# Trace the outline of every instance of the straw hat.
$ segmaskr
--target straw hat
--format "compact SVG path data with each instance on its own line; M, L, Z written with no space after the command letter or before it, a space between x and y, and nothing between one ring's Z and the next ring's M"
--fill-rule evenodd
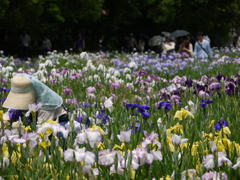
M28 104L30 104L35 103L36 99L36 97L34 93L32 88L30 79L29 79L26 77L17 75L13 77L11 81L11 90L5 101L3 105L3 107L13 109L23 110L27 110L28 108Z

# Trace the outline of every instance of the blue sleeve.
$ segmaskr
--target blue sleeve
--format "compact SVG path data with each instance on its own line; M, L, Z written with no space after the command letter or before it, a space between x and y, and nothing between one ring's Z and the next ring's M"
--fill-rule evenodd
M210 47L210 45L211 44L207 43L207 51L210 59L211 57L212 59L212 51Z
M196 41L194 48L194 53L197 54L197 50L198 44Z

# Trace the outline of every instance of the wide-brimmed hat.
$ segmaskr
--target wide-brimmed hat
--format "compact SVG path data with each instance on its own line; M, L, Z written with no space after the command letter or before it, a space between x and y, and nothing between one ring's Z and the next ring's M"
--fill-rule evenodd
M24 76L16 75L11 80L11 90L8 95L3 105L3 107L13 109L23 110L27 110L29 104L35 103L36 99L35 93L34 93L30 79Z

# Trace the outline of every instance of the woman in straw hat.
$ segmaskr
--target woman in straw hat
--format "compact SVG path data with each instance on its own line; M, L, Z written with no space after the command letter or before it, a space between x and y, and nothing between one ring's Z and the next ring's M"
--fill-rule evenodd
M41 125L43 123L48 120L59 120L60 125L64 126L68 121L67 109L63 105L63 101L61 97L47 86L40 81L36 78L30 75L22 73L18 73L11 80L11 90L8 95L3 105L3 107L11 109L20 110L29 110L28 105L34 103L39 104L43 104L37 112L37 125Z

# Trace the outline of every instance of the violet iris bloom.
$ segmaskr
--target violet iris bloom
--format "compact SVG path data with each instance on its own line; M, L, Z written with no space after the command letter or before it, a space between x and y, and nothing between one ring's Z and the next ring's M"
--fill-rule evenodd
M221 80L221 79L226 80L226 76L225 76L221 74L220 73L217 77L216 75L216 79L217 79L219 83Z
M151 109L150 108L150 106L146 104L144 105L139 105L138 108L137 112L141 113L146 111L147 110Z
M83 123L84 117L85 116L80 116L75 120L78 122L83 124L84 122ZM89 117L86 117L85 124L87 126L91 125L90 124L90 120Z
M120 88L120 84L116 83L112 83L111 86L111 88L118 90Z
M193 81L191 79L187 78L186 82L185 80L185 85L189 87L192 87Z
M86 88L86 90L89 94L90 93L96 92L96 89L95 88L90 86L91 87Z
M82 123L84 118L84 116L78 116L76 120L77 122Z
M211 90L216 89L220 89L220 83L216 82L214 82L210 84L209 87Z
M92 105L90 103L84 102L83 105L84 108L88 108Z
M165 93L164 93L160 95L160 99L163 99L170 98L170 95Z
M213 101L209 99L205 100L202 100L202 103L200 103L200 106L203 108L207 106L208 104L213 103Z
M138 72L138 76L141 76L149 74L145 71L141 70L140 70Z
M0 92L5 92L3 93L10 92L10 89L8 89L5 87L0 87Z
M218 131L224 127L227 127L228 126L228 122L222 119L219 121L215 122L214 126L216 131Z
M72 90L70 88L66 88L64 91L64 94L68 95L72 93Z
M231 82L227 85L226 93L229 95L234 95L235 91L235 89L238 89L236 88L235 88L235 84Z
M204 108L205 106L206 108L207 104L203 102L204 103L200 103L200 107Z
M3 104L6 99L5 97L4 97L0 99L0 103Z
M108 115L106 113L105 115L105 110L103 109L99 111L100 112L96 115L96 119L97 118L102 120L102 124L106 124L108 119L109 122L110 120L110 119Z
M138 108L136 111L142 115L142 117L146 119L150 117L151 115L150 113L146 112L146 111L150 109L150 106L146 104L142 105L133 103L130 103L126 105L126 108L129 109L131 108L132 109Z
M168 111L172 109L172 106L170 101L166 101L164 102L160 102L158 105L158 109L164 108L167 112Z
M142 112L141 114L144 119L146 119L150 117L151 115L151 113L146 112Z
M138 107L139 105L140 104L130 103L126 105L126 108L129 109L129 108L133 109Z
M23 118L24 116L24 115L21 111L12 109L8 111L9 115L9 119L12 120L19 120L19 118Z

